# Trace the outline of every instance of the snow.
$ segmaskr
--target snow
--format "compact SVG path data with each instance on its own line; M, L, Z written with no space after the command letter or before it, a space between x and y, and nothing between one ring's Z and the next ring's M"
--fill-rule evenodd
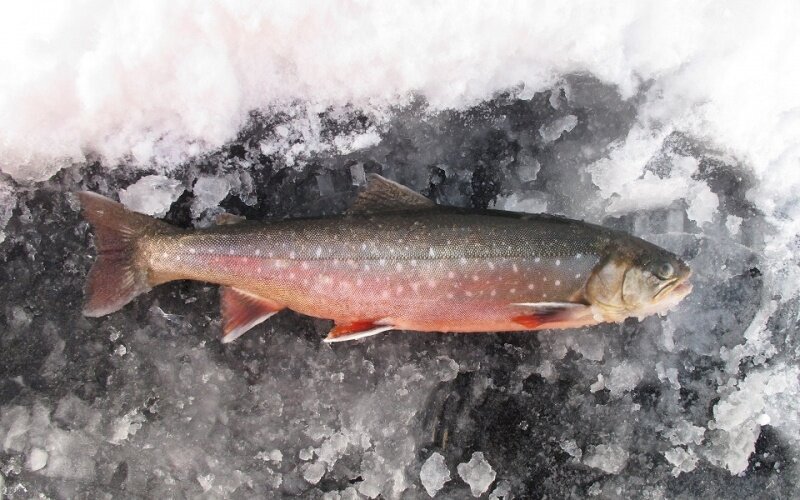
M184 190L180 182L162 175L149 175L141 178L135 183L119 192L119 198L121 203L131 210L153 216L160 217L165 215L173 203L177 200Z
M450 472L445 462L445 458L439 452L434 452L423 464L420 470L420 480L423 486L430 497L434 497L437 493L451 478Z
M458 475L469 485L471 493L474 497L478 497L488 490L489 486L493 483L496 477L496 473L484 456L483 452L474 452L469 462L459 464L457 467Z

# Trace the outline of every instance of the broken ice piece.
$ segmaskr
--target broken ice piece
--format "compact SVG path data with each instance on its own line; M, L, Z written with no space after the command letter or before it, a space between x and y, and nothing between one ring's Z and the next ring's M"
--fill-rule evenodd
M572 131L578 123L577 117L573 115L568 115L557 119L550 123L542 125L539 129L539 133L545 143L550 143L557 140L566 132Z
M26 462L26 466L29 470L33 471L37 471L45 467L48 458L48 454L45 450L38 448L33 448L30 453L28 457Z
M119 198L121 203L131 210L157 217L162 217L168 212L171 206L180 196L184 190L181 182L162 175L149 175L141 178L135 183L119 192Z
M496 477L496 473L491 466L486 460L482 452L475 452L469 462L459 464L457 467L458 474L470 487L471 492L474 497L478 497L484 493L494 481Z
M430 497L434 497L441 488L451 479L450 472L446 464L443 456L435 451L424 463L420 471L420 479L426 491Z
M602 444L595 446L590 446L585 455L583 463L591 467L599 469L610 474L617 474L623 470L627 463L629 455L627 451L618 445L614 444L608 445Z
M303 478L311 484L317 484L321 479L325 473L326 469L325 465L319 462L308 464L304 467Z
M329 196L334 194L334 189L332 180L330 172L322 171L316 175L317 186L321 196Z
M192 191L194 195L191 211L194 218L199 217L205 210L217 207L222 200L228 195L231 187L229 181L225 178L205 176L197 179L193 187Z
M356 186L361 186L366 184L366 177L363 165L362 163L355 163L349 167L351 178L352 184Z

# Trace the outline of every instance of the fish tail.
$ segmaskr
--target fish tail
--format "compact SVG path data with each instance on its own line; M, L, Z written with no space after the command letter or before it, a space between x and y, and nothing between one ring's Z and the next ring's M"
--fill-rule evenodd
M85 301L82 314L89 317L98 317L117 311L136 297L150 290L151 286L148 279L148 269L144 259L139 258L140 254L138 248L140 240L147 235L175 231L173 227L152 217L128 210L123 205L98 194L84 191L78 193L84 218L90 223L94 231L98 256L89 273L85 288Z

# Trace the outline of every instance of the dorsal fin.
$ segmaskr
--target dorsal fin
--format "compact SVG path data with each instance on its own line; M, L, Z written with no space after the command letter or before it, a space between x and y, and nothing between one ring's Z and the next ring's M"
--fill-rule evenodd
M366 187L361 191L347 212L353 214L360 213L370 213L428 209L437 206L433 201L414 191L400 184L373 173L368 175Z

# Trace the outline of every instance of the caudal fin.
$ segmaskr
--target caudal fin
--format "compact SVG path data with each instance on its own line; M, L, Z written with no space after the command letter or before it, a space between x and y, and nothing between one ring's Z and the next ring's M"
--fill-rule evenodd
M82 314L91 317L98 317L117 311L137 296L150 290L147 277L148 271L137 257L137 243L143 235L172 230L171 226L151 217L130 211L120 204L103 196L89 192L78 192L83 216L93 227L98 256L89 274L85 289L85 302Z

